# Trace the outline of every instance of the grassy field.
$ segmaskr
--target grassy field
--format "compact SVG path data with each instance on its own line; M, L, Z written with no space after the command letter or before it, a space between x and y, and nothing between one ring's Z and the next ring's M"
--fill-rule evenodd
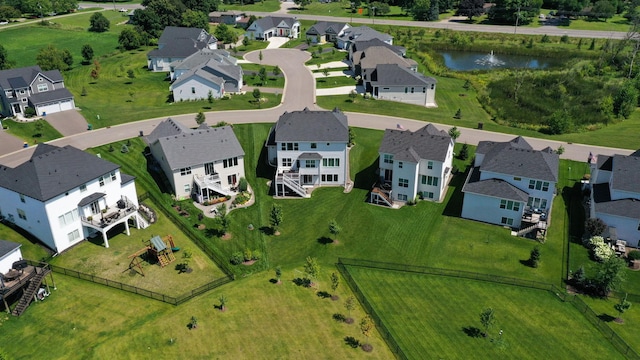
M607 322L609 326L613 330L631 346L638 352L640 349L637 338L637 329L640 323L640 304L636 303L632 304L631 308L621 315L615 310L614 305L620 301L617 298L601 299L586 297L582 297L582 298L602 320ZM620 317L623 319L624 323L620 324L613 321L616 317Z
M280 9L280 1L276 0L265 0L246 5L234 4L221 4L218 10L223 12L232 10L243 11L268 12L272 12L276 11Z
M462 279L352 267L347 267L358 285L409 358L420 358L425 354L430 354L430 358L441 359L471 358L476 359L537 359L544 358L563 359L578 358L601 359L624 359L571 304L563 302L547 291ZM497 321L487 338L472 336L473 328L482 329L479 319L480 312L491 306L495 311ZM503 330L502 341L497 333Z
M332 77L324 77L316 78L316 88L329 88L345 86L353 86L357 85L356 81L352 77L344 76L334 76Z
M193 289L225 276L223 272L183 233L168 219L160 214L156 223L145 229L130 228L131 237L126 235L124 226L119 227L110 233L110 248L104 248L101 235L93 240L84 242L54 258L50 263L69 269L175 297L185 294ZM141 259L142 272L136 268L130 268L131 260L129 256L146 246L149 239L157 234L163 238L168 235L172 235L174 244L182 250L175 253L176 261L162 269L154 260ZM190 265L194 270L190 273L180 273L176 267L182 263L185 250L192 254ZM154 208L153 204L146 205Z
M298 9L288 12L294 14L317 15L350 18L349 23L357 23L365 20L369 21L374 19L369 14L365 4L361 6L363 12L352 13L350 9L350 3L339 1L337 2L324 3L318 2L312 2L303 9ZM398 6L390 6L390 13L383 15L379 14L375 16L376 19L397 20L412 20L412 16L402 11L402 9Z
M9 119L3 120L3 125L7 127L7 132L22 139L30 145L48 141L62 137L62 135L46 121L40 120L29 122L19 122ZM38 131L36 127L37 122L42 123L42 130Z

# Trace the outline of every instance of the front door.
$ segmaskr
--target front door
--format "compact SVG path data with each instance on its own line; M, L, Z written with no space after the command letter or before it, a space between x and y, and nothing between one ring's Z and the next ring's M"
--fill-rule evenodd
M229 185L235 186L235 185L237 181L237 176L234 174L228 176L228 181Z
M384 181L387 182L392 182L392 170L390 169L385 169L384 174Z
M313 182L313 176L311 175L303 175L303 183L304 185L308 184L312 184Z
M14 104L13 106L14 114L18 114L22 113L21 109L20 104Z

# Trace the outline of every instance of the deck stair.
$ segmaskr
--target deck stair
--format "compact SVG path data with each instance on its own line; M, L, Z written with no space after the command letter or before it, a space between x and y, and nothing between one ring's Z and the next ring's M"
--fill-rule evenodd
M283 184L299 195L303 197L309 197L305 188L300 185L300 174L295 174L280 173L278 177L279 182Z
M19 300L18 303L11 313L15 316L20 316L27 308L35 297L36 293L40 287L42 283L44 278L51 270L45 269L31 278L30 283Z

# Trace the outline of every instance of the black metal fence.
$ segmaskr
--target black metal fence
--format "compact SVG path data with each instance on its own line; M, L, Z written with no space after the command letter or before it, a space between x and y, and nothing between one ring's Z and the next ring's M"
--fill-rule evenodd
M233 281L233 278L226 276L213 281L177 297L175 297L152 291L115 281L89 274L84 273L58 266L49 264L52 271L61 274L83 280L88 281L135 294L174 305L178 305L206 292Z
M536 281L456 270L372 261L368 260L339 258L336 266L365 310L375 322L378 330L388 346L398 359L407 359L406 355L373 308L352 277L346 266L351 266L434 275L455 277L524 287L550 291L562 301L571 303L595 326L614 347L629 359L640 359L638 353L632 348L617 334L610 328L606 321L602 320L579 296L569 294L555 285Z

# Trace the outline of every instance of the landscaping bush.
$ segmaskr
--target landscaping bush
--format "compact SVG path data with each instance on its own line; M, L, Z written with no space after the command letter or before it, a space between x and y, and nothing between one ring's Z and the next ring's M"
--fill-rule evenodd
M231 264L236 265L237 265L241 264L244 260L244 258L243 253L238 251L233 253L230 260Z
M344 322L346 321L346 317L342 314L338 313L334 313L332 317L333 319L339 322Z
M35 108L31 107L26 107L24 111L25 117L30 118L35 116L36 115L36 111Z
M598 218L589 218L585 223L585 228L590 235L593 236L600 236L605 230L607 226L604 222L604 221Z
M245 177L241 177L238 184L238 191L242 193L247 191L248 187L248 182Z
M262 257L262 253L261 251L256 249L252 253L252 260L259 261Z
M636 260L640 260L640 251L636 250L632 250L634 251L630 251L627 255L627 257L629 261Z
M249 261L253 259L253 254L251 250L252 249L246 248L244 251L243 255L244 261Z
M608 259L614 255L614 252L609 245L605 243L603 237L599 236L594 236L589 240L589 244L592 250L592 254L596 260L602 262Z
M233 202L233 204L241 205L242 204L246 203L250 198L251 197L249 193L244 192L237 195L236 196Z

